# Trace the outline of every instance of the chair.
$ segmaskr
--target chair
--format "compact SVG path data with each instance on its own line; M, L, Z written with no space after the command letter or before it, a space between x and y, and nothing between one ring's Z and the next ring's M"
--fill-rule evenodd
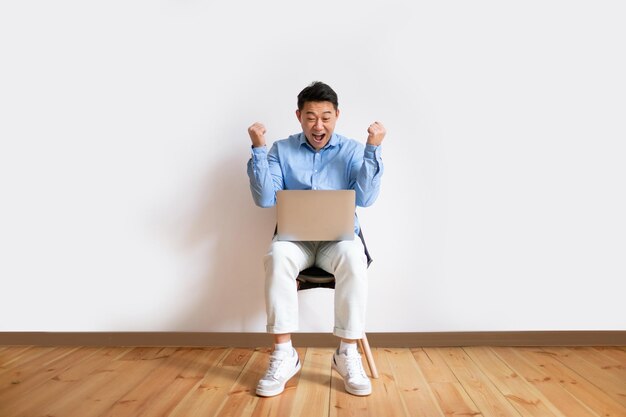
M334 275L318 267L314 266L301 271L297 278L298 286L298 291L302 291L314 288L320 288L335 289L335 279ZM363 338L358 340L359 347L365 356L372 378L378 379L379 377L377 370L368 341L367 336L363 333ZM372 259L369 253L363 237L362 231L359 231L359 237L363 244L367 261L367 266L371 265Z

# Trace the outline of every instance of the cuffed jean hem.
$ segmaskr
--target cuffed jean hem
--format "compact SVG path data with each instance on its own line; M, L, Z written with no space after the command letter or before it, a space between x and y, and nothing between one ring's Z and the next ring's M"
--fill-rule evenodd
M363 338L364 332L356 332L335 327L333 330L333 334L338 337L346 339L350 339L354 340L361 339Z
M272 334L288 334L297 332L299 330L296 328L283 328L276 326L267 325L266 328L267 333Z

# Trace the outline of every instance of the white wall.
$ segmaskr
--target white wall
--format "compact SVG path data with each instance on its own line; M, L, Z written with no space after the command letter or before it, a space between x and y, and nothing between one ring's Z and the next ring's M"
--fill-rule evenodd
M270 138L279 139L300 130L294 114L296 94L312 80L324 80L338 91L342 112L337 131L364 141L367 125L378 118L389 129L383 152L386 169L380 200L359 212L374 259L372 268L368 331L575 330L625 329L626 214L626 7L621 1L532 1L513 4L496 1L400 2L347 1L339 2L148 0L0 2L0 331L265 331L262 258L274 228L274 211L253 206L244 167L249 155L248 125L258 120L268 125ZM317 290L302 296L302 331L329 331L332 321L332 293Z

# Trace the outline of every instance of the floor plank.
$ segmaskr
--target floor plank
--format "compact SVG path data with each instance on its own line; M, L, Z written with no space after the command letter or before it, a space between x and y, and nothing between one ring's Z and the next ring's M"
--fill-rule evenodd
M386 349L385 352L392 369L393 376L397 384L400 391L400 395L407 415L423 415L431 417L445 416L434 395L409 349Z
M50 405L62 398L66 398L64 394L81 389L83 383L89 378L103 373L103 369L122 353L128 350L128 348L110 347L101 349L83 361L77 361L71 366L65 369L38 387L38 389L25 396L19 396L8 402L0 402L0 414L4 417L33 416L50 414ZM77 404L69 400L70 404L76 406ZM102 378L101 383L107 381ZM96 383L95 387L100 386Z
M462 349L448 348L442 348L441 351L445 361L458 379L472 400L486 417L519 417L520 415L512 405L507 401L493 384L481 370Z
M62 359L65 356L69 355L78 348L69 349L61 347L49 348L38 352L33 357L26 359L18 365L16 362L14 366L8 365L0 375L0 393L11 387L22 383L28 378L38 371L56 360Z
M7 346L4 351L0 352L0 373L9 365L16 360L27 351L35 348L32 346Z
M51 400L47 407L47 413L53 416L71 415L89 417L98 417L106 413L120 401L131 409L133 404L133 400L127 400L126 394L134 390L143 383L148 375L168 363L178 350L174 348L153 348L155 355L144 359L127 359L123 357L111 361L103 367L84 377L70 383L64 394L55 399Z
M222 351L214 352L209 348L181 348L174 352L157 367L152 370L132 389L118 399L103 413L100 417L112 417L120 415L131 415L136 417L169 415L178 404L204 376L215 359L215 355L220 355Z
M567 348L550 347L541 349L545 352L551 355L560 362L599 388L607 394L614 400L626 408L626 376L622 370L617 367L613 361L597 353L591 349L586 349L583 354L579 354L574 350Z
M19 378L14 378L4 381L0 378L0 403L8 403L25 396L29 393L43 388L42 385L48 383L50 380L77 363L81 362L101 349L100 347L84 347L73 349L66 349L67 355L61 355L51 362L40 368L33 368L27 365L21 368L22 376Z
M606 356L609 357L618 363L622 370L626 370L626 352L618 347L612 346L606 347L594 347L594 349Z
M382 348L375 348L371 351L378 369L379 379L372 379L372 394L367 397L367 407L370 415L375 417L382 416L405 416L405 410L402 401L399 387L393 374L393 370L388 360L385 350Z
M469 347L463 349L503 395L517 410L521 415L531 417L567 417L560 412L557 408L553 407L547 399L534 386L523 379L487 347Z
M435 348L426 348L422 349L412 349L412 353L426 380L430 386L441 409L446 417L461 416L483 416L476 405L471 399L454 374L450 369L443 358L439 349Z
M36 360L43 355L50 354L50 352L55 352L56 347L30 347L32 348L21 349L5 361L0 366L0 377L3 381L6 378L11 378L11 373L17 367L23 368L29 363Z
M491 349L500 357L517 373L531 383L557 408L566 416L587 417L624 417L624 411L620 405L616 403L609 397L594 386L549 355L537 348L506 348L499 347Z
M264 372L267 366L267 359L268 349L256 349L247 362L244 368L225 398L215 415L217 417L242 417L251 416L260 398L255 395L255 388L259 379Z
M329 415L330 393L330 388L332 375L331 368L331 360L334 348L308 348L305 359L302 365L301 375L297 389L293 411L293 416L311 417L324 417Z
M250 349L245 350L228 348L220 348L213 351L214 358L208 358L207 361L215 363L205 374L202 379L169 415L168 417L204 416L209 417L213 416L225 400L232 387L239 377L244 367L254 352Z

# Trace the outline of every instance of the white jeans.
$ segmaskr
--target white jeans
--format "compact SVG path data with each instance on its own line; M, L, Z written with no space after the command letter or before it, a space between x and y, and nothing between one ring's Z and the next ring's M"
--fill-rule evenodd
M265 293L268 325L267 332L274 334L292 333L298 329L298 302L296 278L301 270L315 265L335 275L334 307L335 325L333 332L336 336L348 339L358 339L363 338L367 296L367 263L363 245L359 237L355 236L354 240L334 242L293 242L273 240L269 250L264 259L266 278Z

